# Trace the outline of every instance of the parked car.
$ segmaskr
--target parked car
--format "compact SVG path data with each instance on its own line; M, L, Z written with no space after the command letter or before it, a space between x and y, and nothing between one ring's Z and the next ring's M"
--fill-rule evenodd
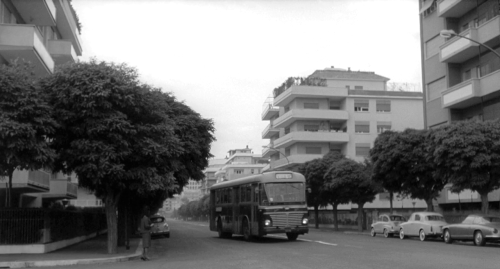
M371 227L371 236L375 236L379 233L383 234L386 238L391 237L395 234L399 234L400 228L400 224L406 221L406 220L403 216L394 214L384 214L379 216L378 221L372 224Z
M169 226L164 217L160 215L154 215L150 217L151 222L153 225L150 231L151 232L151 236L164 236L168 238L170 237L170 231Z
M449 244L453 242L453 240L461 240L465 241L472 240L474 245L483 246L488 241L500 241L500 217L480 214L472 214L467 216L465 220L461 223L448 225L443 227L443 236L445 243Z
M420 240L423 241L430 237L441 237L443 225L444 226L448 225L441 214L433 212L414 212L410 217L407 222L400 225L400 230L399 234L401 239L408 237L419 237Z

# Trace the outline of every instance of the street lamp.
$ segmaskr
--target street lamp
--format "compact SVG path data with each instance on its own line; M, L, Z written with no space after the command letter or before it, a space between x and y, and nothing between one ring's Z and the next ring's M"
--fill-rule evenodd
M464 36L456 33L454 30L449 30L445 29L440 31L440 36L444 37L445 38L450 38L454 36L459 36L457 37L463 38L469 40L486 48L492 52L498 57L500 58L500 54L490 47L482 43Z
M283 155L287 161L287 164L290 164L289 160L286 155L277 149L273 147L267 146L261 146L264 148L268 148L277 152Z

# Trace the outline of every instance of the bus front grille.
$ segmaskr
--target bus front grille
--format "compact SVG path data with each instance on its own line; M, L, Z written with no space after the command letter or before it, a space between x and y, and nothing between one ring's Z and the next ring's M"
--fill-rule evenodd
M270 214L272 221L274 227L290 227L297 226L301 225L302 221L303 213L281 213L279 214Z

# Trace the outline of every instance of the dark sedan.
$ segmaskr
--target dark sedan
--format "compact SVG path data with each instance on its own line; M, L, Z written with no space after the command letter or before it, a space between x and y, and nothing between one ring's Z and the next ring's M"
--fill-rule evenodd
M454 240L469 241L473 241L476 246L483 246L488 241L500 241L500 217L480 214L470 214L462 223L443 226L443 235L444 241L448 244L452 243Z

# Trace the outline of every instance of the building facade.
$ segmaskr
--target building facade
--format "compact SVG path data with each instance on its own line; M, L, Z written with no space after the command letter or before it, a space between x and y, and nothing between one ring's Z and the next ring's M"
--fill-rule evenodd
M224 164L215 172L216 183L236 179L255 174L259 174L263 171L264 167L268 166L268 159L263 157L259 154L254 154L252 150L248 146L243 149L232 149L228 151L228 158L224 160Z
M457 121L473 119L480 120L491 120L500 118L500 57L488 49L468 39L479 42L500 53L500 29L499 2L495 0L480 0L476 1L460 0L422 0L420 4L421 54L422 64L422 82L424 86L424 113L425 127L431 129ZM439 199L439 204L443 207L457 207L461 203L480 203L478 194L467 190L458 195L449 191L450 186L446 186ZM440 35L442 30L452 30L466 39L455 35L448 39ZM500 190L489 193L489 201L500 201Z
M45 76L53 73L56 66L65 63L78 61L78 56L82 55L82 45L80 40L79 23L75 11L68 0L0 0L0 64L8 65L15 60L22 60L32 63L36 76ZM41 169L37 171L15 171L13 177L13 188L12 197L14 206L27 207L40 207L56 201L66 201L77 198L78 194L77 180L75 176L58 173L53 174L50 170ZM4 194L7 187L4 179L0 184L0 194ZM5 204L4 199L0 199L0 208Z
M280 91L274 91L273 98L269 98L264 105L262 115L262 120L269 121L269 125L263 130L262 139L270 139L270 144L262 151L262 156L271 160L269 169L292 170L296 171L300 165L308 161L322 157L330 151L337 151L349 158L358 161L363 161L367 156L378 134L386 130L393 130L402 131L407 128L423 129L423 94L419 92L386 91L388 78L378 75L373 72L353 71L333 67L315 71L306 79L307 83L300 79L289 87ZM376 200L364 206L368 209L380 209L389 208L388 195L377 195ZM425 202L403 198L400 202L402 208L426 208ZM339 209L355 209L357 205L341 205Z

